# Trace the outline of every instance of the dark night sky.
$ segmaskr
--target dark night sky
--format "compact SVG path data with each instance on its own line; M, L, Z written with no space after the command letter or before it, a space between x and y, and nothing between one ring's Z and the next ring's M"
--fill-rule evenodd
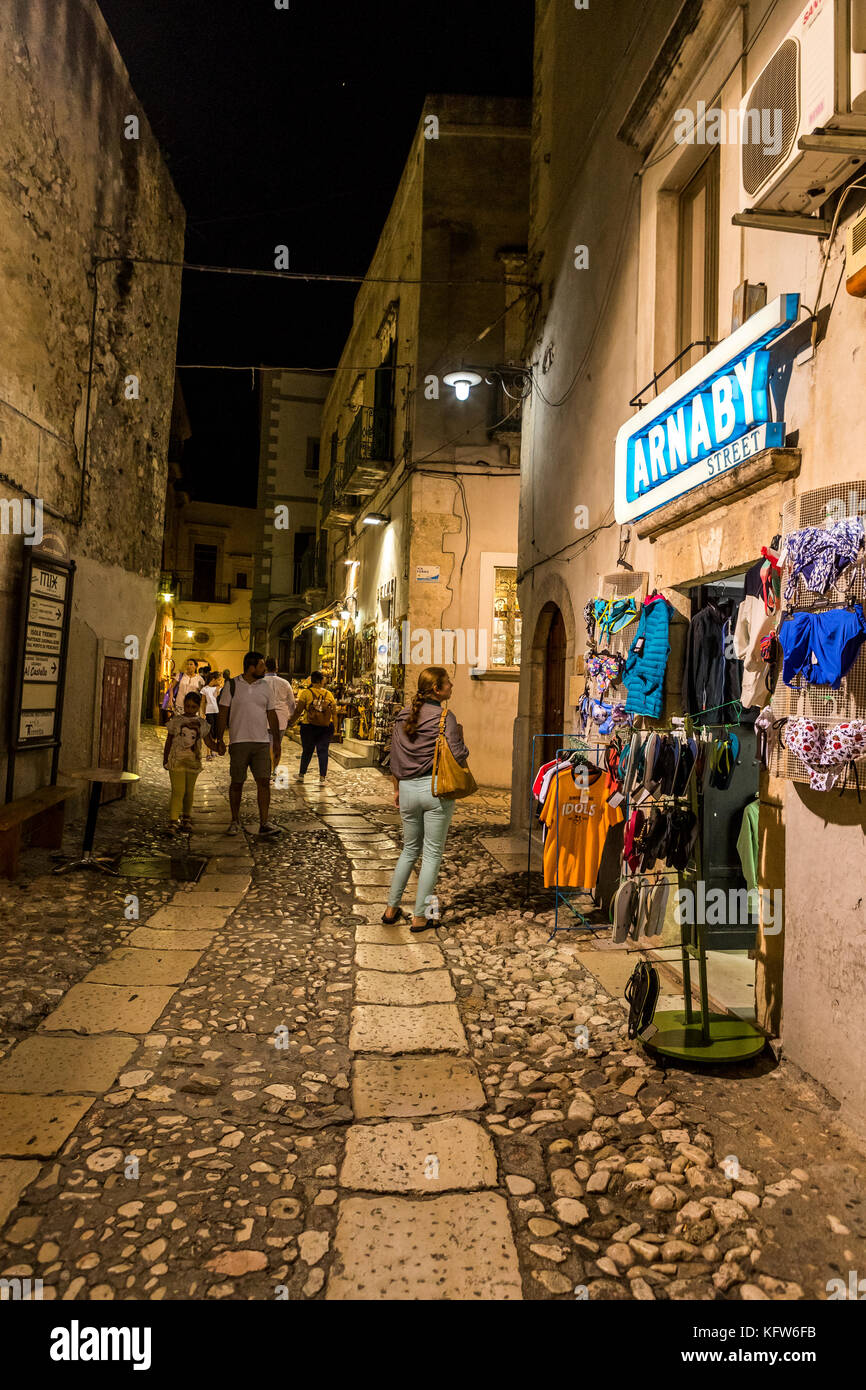
M365 272L393 197L427 92L527 96L531 93L533 0L466 0L458 4L412 0L290 0L290 10L276 10L272 0L100 0L101 8L130 73L133 86L158 138L187 213L186 258L198 262L273 269L274 245L288 245L291 270L353 274ZM184 276L178 352L179 363L271 364L327 367L335 365L350 326L355 287L231 279L188 272ZM257 455L256 396L247 373L183 372L183 388L194 433L184 452L187 480L197 497L254 504Z

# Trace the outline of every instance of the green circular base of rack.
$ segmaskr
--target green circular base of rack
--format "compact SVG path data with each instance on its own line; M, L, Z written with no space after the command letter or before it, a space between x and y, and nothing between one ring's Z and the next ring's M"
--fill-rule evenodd
M649 1051L684 1061L711 1064L748 1060L760 1054L765 1047L766 1037L754 1025L726 1014L710 1014L708 1022L709 1042L702 1041L700 1017L687 1024L684 1011L659 1011L652 1020L657 1030L644 1044Z

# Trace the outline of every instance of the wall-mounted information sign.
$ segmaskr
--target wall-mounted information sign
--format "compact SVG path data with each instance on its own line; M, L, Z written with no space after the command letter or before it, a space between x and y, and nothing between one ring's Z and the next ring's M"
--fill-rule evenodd
M46 551L25 547L22 571L18 663L10 730L11 753L7 800L11 794L15 754L32 748L55 747L54 779L59 748L66 661L75 563L65 561Z

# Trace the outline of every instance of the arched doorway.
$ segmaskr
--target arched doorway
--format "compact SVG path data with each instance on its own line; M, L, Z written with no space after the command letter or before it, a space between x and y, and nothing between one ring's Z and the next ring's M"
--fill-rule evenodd
M565 688L567 635L564 621L560 608L551 602L543 608L539 621L546 618L549 625L544 650L543 681L543 732L558 735L564 733L565 715Z

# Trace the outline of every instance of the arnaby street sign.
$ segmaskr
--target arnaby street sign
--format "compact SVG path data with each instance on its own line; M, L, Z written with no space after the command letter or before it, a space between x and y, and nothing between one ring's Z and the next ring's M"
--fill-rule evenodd
M619 429L616 440L615 517L620 524L636 520L731 469L765 449L784 445L785 422L771 420L769 389L769 345L798 321L799 295L784 294L756 314Z

